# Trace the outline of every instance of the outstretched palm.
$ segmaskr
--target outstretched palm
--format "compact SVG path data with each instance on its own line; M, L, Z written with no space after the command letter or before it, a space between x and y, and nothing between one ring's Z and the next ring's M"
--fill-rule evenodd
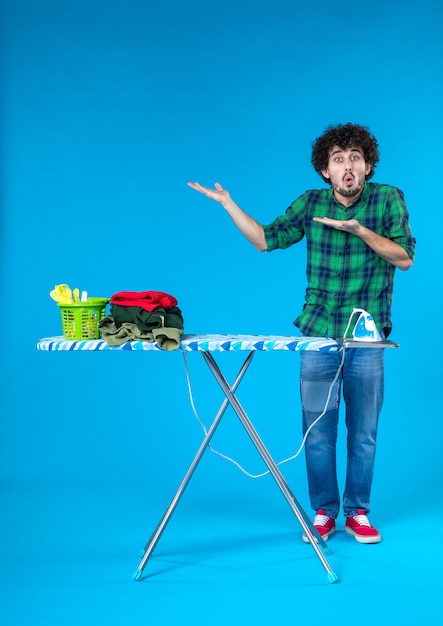
M313 220L319 222L336 229L354 234L357 234L360 224L356 219L344 220L336 220L331 218L325 217L324 218L314 217Z
M228 191L223 189L219 183L215 183L214 189L208 188L201 185L197 182L188 182L187 185L196 190L204 195L209 198L219 203L223 203L231 197Z

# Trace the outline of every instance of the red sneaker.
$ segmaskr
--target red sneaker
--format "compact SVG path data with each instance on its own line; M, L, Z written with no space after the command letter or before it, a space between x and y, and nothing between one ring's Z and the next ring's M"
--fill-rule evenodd
M325 514L324 510L318 510L314 518L313 525L320 535L322 539L326 541L329 537L331 535L335 532L336 528L335 520ZM302 536L304 542L309 543L309 539L304 532Z
M345 526L345 531L348 533L353 535L358 542L368 544L379 543L381 540L381 535L370 523L363 510L359 509L357 515L355 515L347 518Z

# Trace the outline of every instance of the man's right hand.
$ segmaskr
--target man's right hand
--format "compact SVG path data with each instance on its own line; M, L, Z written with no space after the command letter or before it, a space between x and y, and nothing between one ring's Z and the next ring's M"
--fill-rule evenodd
M219 183L215 183L214 189L208 188L201 185L197 182L187 182L188 186L220 204L227 212L236 226L240 231L252 244L257 250L262 251L267 250L267 244L265 238L263 226L243 211L232 199L228 191L223 189Z
M219 183L215 183L215 188L213 189L205 187L201 185L197 182L188 182L187 184L192 188L201 193L207 197L223 205L225 203L230 200L230 195L228 191L223 189Z

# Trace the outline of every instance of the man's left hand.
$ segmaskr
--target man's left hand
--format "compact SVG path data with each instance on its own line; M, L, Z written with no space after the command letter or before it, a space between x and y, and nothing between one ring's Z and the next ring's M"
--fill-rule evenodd
M360 223L356 219L344 220L337 220L326 217L321 218L319 217L314 217L313 221L319 222L336 229L347 232L357 235L361 227Z

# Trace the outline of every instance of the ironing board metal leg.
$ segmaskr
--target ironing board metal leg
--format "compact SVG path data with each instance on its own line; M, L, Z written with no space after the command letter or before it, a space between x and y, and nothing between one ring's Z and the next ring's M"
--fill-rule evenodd
M181 498L193 474L205 451L229 404L228 398L225 398L217 413L179 487L165 513L155 529L147 543L144 546L142 558L133 576L136 581L140 580L144 569L164 530ZM246 358L231 388L227 387L234 393L245 374L255 353L251 351Z
M300 506L292 493L277 466L237 398L232 391L214 358L210 352L202 352L203 356L217 381L222 389L232 408L237 415L241 422L278 485L291 508L298 520L318 557L326 571L330 582L337 582L338 578L331 568L319 546L327 547L327 545L314 528L311 522L308 522L306 514Z

